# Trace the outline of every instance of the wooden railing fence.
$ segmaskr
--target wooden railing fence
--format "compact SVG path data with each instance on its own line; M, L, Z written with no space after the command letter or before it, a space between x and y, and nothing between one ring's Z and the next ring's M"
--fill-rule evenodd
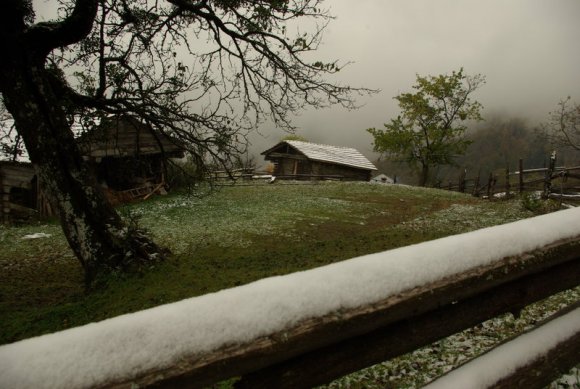
M223 170L219 170L211 171L207 173L207 178L211 180L215 180L219 181L223 180L227 180L250 179L254 173L254 168L238 168L240 169Z
M308 388L319 385L369 366L401 355L505 313L518 311L530 304L564 290L578 286L580 282L580 235L520 255L507 258L428 285L423 285L373 304L306 320L286 330L243 344L235 344L194 358L167 369L148 372L127 382L114 382L107 387L203 388L232 377L242 377L235 383L235 388ZM526 388L538 387L566 372L580 362L579 346L580 328L572 341L561 344L552 360L557 362L535 365L526 378ZM527 373L525 369L517 369L518 379Z
M566 167L556 167L556 156L550 158L550 163L548 167L528 169L524 169L524 159L519 160L518 170L512 172L509 166L500 174L498 170L490 172L488 176L482 176L481 171L473 178L467 178L468 173L465 169L460 172L457 181L444 184L440 183L435 186L443 189L473 194L473 196L491 198L500 193L508 199L515 194L522 194L526 192L541 192L544 199L549 197L556 198L578 195L580 191L580 166Z

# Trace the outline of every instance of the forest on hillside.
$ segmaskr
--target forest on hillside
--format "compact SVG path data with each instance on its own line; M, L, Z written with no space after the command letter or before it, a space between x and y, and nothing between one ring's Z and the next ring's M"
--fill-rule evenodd
M464 155L457 157L455 166L442 166L434 169L432 182L441 182L456 181L461 171L466 168L468 177L474 177L480 172L484 177L493 171L504 170L508 167L513 171L518 169L519 159L524 159L524 168L535 168L544 167L547 162L552 151L557 150L557 166L575 166L580 165L580 152L567 148L555 146L542 136L537 125L532 125L524 118L495 115L469 129L465 137L472 142ZM374 162L379 170L392 177L396 176L399 183L410 184L417 184L418 175L403 161L389 160L385 156Z

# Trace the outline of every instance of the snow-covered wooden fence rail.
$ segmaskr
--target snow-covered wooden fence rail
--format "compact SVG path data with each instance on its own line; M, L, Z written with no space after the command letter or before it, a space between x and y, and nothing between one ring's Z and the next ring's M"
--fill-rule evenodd
M120 388L143 387L203 387L231 377L242 377L236 384L239 388L293 388L310 387L405 353L506 312L516 312L526 305L580 284L580 207L509 224L361 257L304 272L266 279L250 284L77 328L0 347L0 387L109 387ZM569 331L571 341L557 345L558 369L568 369L578 363L578 341L580 321L576 320ZM544 379L554 373L553 369L541 374Z
M580 322L580 304L577 303L561 311L533 329L509 341L503 343L481 356L440 377L425 387L425 389L469 388L493 387L495 389L530 388L544 388L556 377L561 374L564 366L572 366L579 359L580 343L580 332L577 327Z

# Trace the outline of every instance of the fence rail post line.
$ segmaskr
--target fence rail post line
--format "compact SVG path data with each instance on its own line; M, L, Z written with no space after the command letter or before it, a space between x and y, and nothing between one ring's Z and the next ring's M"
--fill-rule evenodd
M511 195L510 194L511 187L510 186L510 174L509 163L506 168L505 175L505 187L506 199L509 199Z
M553 151L550 157L549 163L549 167L545 173L544 187L543 196L544 198L548 198L551 192L551 182L553 177L552 177L555 170L556 158L556 151Z
M460 174L459 179L459 192L464 193L466 188L466 181L467 169L463 169Z
M547 168L545 161L543 168L524 169L524 158L519 158L518 163L518 170L512 172L509 162L505 167L504 176L500 176L499 169L490 171L487 181L481 183L481 169L479 169L476 178L468 178L466 168L462 169L457 176L458 181L448 181L447 186L439 182L435 187L446 190L450 190L468 193L477 198L482 194L484 198L493 199L496 192L496 185L502 186L498 190L505 190L505 198L510 199L514 194L522 195L526 191L538 191L544 199L555 196L559 196L572 203L580 200L580 174L576 173L580 170L580 166L564 167L566 166L556 167L557 158L555 150L548 159L549 163ZM511 176L517 176L517 182L512 181ZM559 180L555 184L554 180Z
M473 191L473 196L479 197L480 186L480 182L481 168L478 172L477 176L475 180Z
M519 194L522 195L524 190L524 171L523 167L524 167L523 159L520 158L519 161Z

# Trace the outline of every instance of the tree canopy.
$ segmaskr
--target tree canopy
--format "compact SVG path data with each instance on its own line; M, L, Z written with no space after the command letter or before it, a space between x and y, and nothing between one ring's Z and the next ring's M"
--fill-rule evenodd
M420 186L428 183L431 168L435 166L453 164L456 157L464 153L471 142L463 137L467 128L466 123L471 120L482 120L481 114L482 104L471 99L471 95L485 82L484 76L478 74L473 76L464 75L463 68L448 75L422 77L417 75L414 93L402 93L395 97L402 113L384 125L385 129L371 128L367 130L374 136L374 150L385 154L394 159L400 160L420 170Z
M350 108L355 106L354 96L372 91L327 82L325 76L338 72L342 66L336 62L317 59L312 56L321 41L324 29L332 18L319 0L135 0L57 0L58 18L36 23L32 1L7 0L0 3L0 49L4 55L0 67L0 89L4 103L48 193L56 202L66 236L90 279L101 267L121 268L130 257L134 263L159 257L160 250L139 231L130 231L113 208L104 199L90 168L80 155L70 125L76 120L89 127L106 115L132 115L179 141L202 169L207 164L227 166L244 148L247 133L267 120L280 127L291 129L292 114L306 107L324 107L335 104ZM306 21L310 21L306 30L299 28Z

